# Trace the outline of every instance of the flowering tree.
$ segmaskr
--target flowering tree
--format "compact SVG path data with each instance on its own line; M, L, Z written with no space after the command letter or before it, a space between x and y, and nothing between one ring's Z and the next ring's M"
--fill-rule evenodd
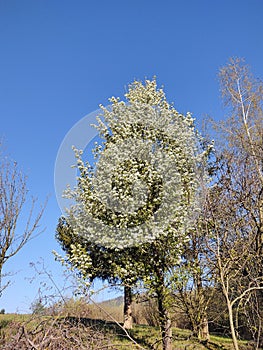
M171 270L179 261L183 245L188 239L187 235L199 213L199 203L201 196L199 183L204 174L203 167L208 151L203 149L201 139L195 130L193 119L189 113L185 116L179 113L167 101L163 90L157 88L156 80L145 80L145 84L135 81L130 85L126 94L126 102L114 97L110 98L111 108L101 106L102 114L98 118L98 129L102 142L94 148L95 164L83 161L81 150L75 150L79 174L77 188L67 190L67 195L76 202L68 211L67 220L74 235L86 245L99 248L108 263L107 276L119 278L123 281L132 276L138 276L132 282L139 280L157 297L158 302L163 349L171 349L171 327L167 308L169 299L167 289ZM102 269L97 275L102 278ZM87 250L87 254L91 257L91 251ZM114 257L118 255L118 263ZM70 260L75 257L71 254Z

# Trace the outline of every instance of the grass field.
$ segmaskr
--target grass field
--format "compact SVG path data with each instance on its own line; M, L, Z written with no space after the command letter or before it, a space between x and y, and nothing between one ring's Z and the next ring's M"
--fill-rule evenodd
M109 349L113 350L136 349L153 349L158 350L162 349L158 327L153 327L140 325L136 325L129 333L125 333L116 323L99 320L94 320L86 318L76 318L68 319L67 325L60 333L62 317L55 318L50 316L33 317L29 315L5 314L7 315L0 315L0 349L22 350L27 348L26 342L34 344L38 343L38 347L32 347L32 349L43 349L47 350L60 349L68 350L77 349L88 349ZM214 350L218 349L225 350L232 350L233 348L231 339L212 335L209 343L205 344L201 344L195 339L189 339L190 335L190 331L173 328L173 349L180 350L200 350L207 349ZM53 339L59 340L59 337L64 337L67 333L67 339L75 339L76 343L81 341L84 343L79 345L74 344L63 347L54 343ZM9 339L18 339L18 332L22 333L21 339L24 337L24 344L20 339L21 345L13 345L13 348L8 347L8 343ZM246 342L240 342L240 349L245 350L251 349ZM40 347L43 340L47 343L47 347ZM48 344L48 335L51 340Z

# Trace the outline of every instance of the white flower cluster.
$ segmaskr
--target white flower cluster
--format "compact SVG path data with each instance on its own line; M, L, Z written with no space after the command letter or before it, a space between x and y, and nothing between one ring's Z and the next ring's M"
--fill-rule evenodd
M86 253L85 249L81 244L77 243L75 244L71 244L70 249L70 253L69 251L64 258L55 251L53 251L56 260L60 261L62 265L67 267L71 270L77 269L81 274L87 281L91 276L88 272L92 266L92 262L90 256Z
M78 178L78 186L69 194L76 200L76 205L72 206L69 211L70 224L76 232L88 240L105 247L122 249L131 246L153 241L161 236L172 232L177 237L184 234L192 224L193 219L198 209L197 195L200 178L200 165L204 156L200 150L197 136L193 126L193 119L189 113L185 116L181 115L166 101L163 91L156 89L156 81L146 81L145 87L142 83L136 82L130 86L126 96L128 103L121 101L117 98L111 98L112 107L110 110L101 106L104 118L98 118L98 129L104 141L103 146L96 146L95 151L97 159L94 169L87 163L83 162L81 152L76 151L77 163L80 174Z

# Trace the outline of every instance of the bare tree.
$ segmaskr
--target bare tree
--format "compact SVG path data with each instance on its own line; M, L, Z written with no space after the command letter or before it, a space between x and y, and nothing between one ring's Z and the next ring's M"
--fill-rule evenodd
M184 251L182 257L181 263L176 267L176 271L174 274L174 284L172 285L175 310L179 308L186 316L192 331L192 335L200 340L205 342L209 341L209 334L207 308L214 294L214 275L210 268L207 258L207 251L205 243L205 232L200 216L200 222L195 224L195 229L189 232L189 240L185 245Z
M263 86L261 82L253 78L248 67L239 59L231 59L229 64L222 68L220 72L220 79L223 97L230 116L218 126L223 144L218 148L217 157L217 177L208 196L207 217L207 230L210 234L206 237L210 253L210 261L218 276L217 282L220 286L226 301L232 338L235 350L238 350L238 333L240 326L240 314L246 312L253 313L253 336L258 349L262 332L262 313L263 289L263 177L262 161L263 157L263 123L262 100Z
M2 153L0 153L1 158L0 167L0 294L8 285L8 283L1 287L1 281L3 276L3 268L5 263L11 258L16 255L31 238L38 229L40 220L43 214L45 205L40 208L36 214L35 212L36 198L32 198L27 201L28 193L26 182L26 178L19 169L17 163L9 159ZM25 207L29 206L27 214Z

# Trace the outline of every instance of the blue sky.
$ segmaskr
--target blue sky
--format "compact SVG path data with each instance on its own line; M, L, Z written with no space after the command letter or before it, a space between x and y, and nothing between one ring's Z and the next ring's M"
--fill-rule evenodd
M136 79L150 78L155 75L159 84L164 86L168 100L173 101L177 110L184 113L191 111L199 124L206 114L219 119L224 117L217 78L218 71L232 56L244 57L256 77L263 77L263 4L262 0L168 0L164 1L150 0L119 1L57 0L0 0L0 115L1 121L0 136L5 142L6 149L28 176L29 194L38 197L42 203L48 195L49 200L42 222L45 232L33 240L15 257L6 266L6 270L17 271L12 280L12 284L0 299L0 307L10 312L27 310L36 295L41 276L31 285L26 278L32 276L33 272L28 266L31 261L35 262L42 256L47 267L61 284L61 267L53 258L51 250L59 249L54 237L57 221L61 213L56 201L54 186L54 166L59 147L65 135L84 116L97 109L100 103L107 105L107 99L113 95L123 97L126 85Z

